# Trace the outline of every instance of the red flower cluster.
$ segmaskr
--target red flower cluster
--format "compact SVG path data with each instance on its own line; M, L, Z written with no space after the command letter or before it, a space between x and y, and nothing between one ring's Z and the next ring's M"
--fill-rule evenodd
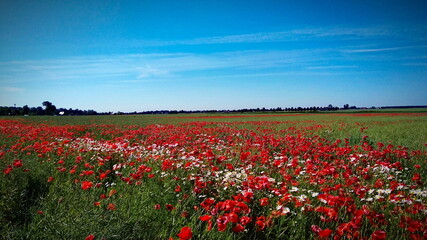
M243 235L248 232L265 232L286 226L297 218L306 217L310 220L311 231L305 235L317 238L354 239L383 239L392 237L422 239L427 237L426 204L427 191L424 186L425 160L426 152L419 150L414 151L387 143L376 143L367 135L349 139L325 139L335 124L341 129L352 128L358 133L369 134L370 125L363 123L352 124L336 121L331 123L303 121L297 122L196 122L173 125L152 125L144 127L128 126L124 127L91 125L87 126L53 126L1 120L0 134L15 136L20 140L7 148L0 148L0 156L4 178L11 178L15 173L30 174L28 161L40 161L41 166L51 168L51 173L42 181L54 182L56 187L66 183L90 197L90 207L110 214L122 211L119 199L129 197L123 189L144 188L152 183L165 185L164 191L155 202L150 202L149 209L167 214L181 216L177 229L185 224L177 235L180 239L191 239L194 231L204 229ZM10 154L15 157L4 158Z

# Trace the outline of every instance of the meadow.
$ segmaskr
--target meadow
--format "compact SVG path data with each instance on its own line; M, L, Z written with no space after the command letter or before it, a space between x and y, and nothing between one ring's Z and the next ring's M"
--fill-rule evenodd
M427 114L423 109L399 110L369 112L368 111L321 113L174 114L164 115L72 116L0 117L0 239L427 239L427 189L424 184L427 173Z

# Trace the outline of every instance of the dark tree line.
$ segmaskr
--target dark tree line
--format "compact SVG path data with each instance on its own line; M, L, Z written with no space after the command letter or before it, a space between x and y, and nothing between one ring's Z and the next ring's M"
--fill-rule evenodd
M40 106L36 107L30 107L26 105L22 107L12 107L0 106L0 116L25 116L46 115L98 115L97 111L91 110L82 110L69 108L69 109L62 108L58 108L49 101L44 101L42 104L43 107Z
M295 107L283 108L279 107L275 108L248 108L232 110L174 110L159 110L151 111L135 112L137 111L127 113L123 112L119 112L115 113L116 115L135 114L171 114L194 113L255 113L260 112L258 113L267 112L307 112L330 111L335 111L340 109L339 107L335 107L330 104L329 106L325 107ZM341 109L357 109L353 106L345 108L347 104Z
M291 107L283 108L279 107L275 108L248 108L232 110L194 110L190 111L180 110L161 110L137 112L118 112L114 113L115 115L134 114L167 114L190 113L240 113L273 112L307 112L330 111L335 111L341 109L356 109L356 106L350 106L346 104L341 108L329 104L328 106L324 107ZM12 107L0 106L0 116L24 116L47 115L105 115L114 114L111 112L105 112L99 113L93 110L83 110L68 108L70 109L62 108L58 108L49 101L43 101L42 106L34 107L30 107L26 105L22 107Z

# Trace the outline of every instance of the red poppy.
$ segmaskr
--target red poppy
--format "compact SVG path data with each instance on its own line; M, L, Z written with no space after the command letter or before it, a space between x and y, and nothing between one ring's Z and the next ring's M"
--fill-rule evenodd
M24 166L23 165L22 160L17 160L19 159L15 160L14 159L13 166L17 168Z
M85 239L86 240L94 240L95 239L94 235L90 234L92 235L88 235Z
M166 204L165 206L168 211L171 211L175 209L174 206L170 204Z
M212 216L210 215L203 215L205 216L201 216L198 218L202 221L207 221L211 220Z
M90 181L84 181L81 183L81 187L83 190L87 190L93 187L93 183Z
M333 231L331 229L327 228L327 229L322 230L317 234L321 237L329 237L332 233Z
M187 211L183 211L180 216L183 218L188 218L189 217L189 213Z
M240 218L240 222L242 225L246 225L250 223L252 219L251 218L247 216L244 216Z
M237 224L236 226L232 228L232 231L237 233L240 232L244 231L245 230L244 226L240 225L242 224Z
M102 180L106 178L107 176L107 174L105 173L101 173L99 177L100 180Z
M261 206L265 206L269 204L269 199L267 198L261 198L260 200L260 204Z
M113 210L111 211L116 210L116 205L112 203L109 203L107 207L107 210Z
M3 172L6 176L7 175L11 172L13 168L9 165L10 166L6 166L8 167L4 169Z
M117 193L118 192L114 189L111 189L108 195L110 197Z
M181 240L188 240L192 238L192 231L190 227L184 226L186 227L181 228L180 233L177 234L177 235L180 239Z
M372 240L382 240L386 239L386 232L381 230L378 230L374 232L371 236Z

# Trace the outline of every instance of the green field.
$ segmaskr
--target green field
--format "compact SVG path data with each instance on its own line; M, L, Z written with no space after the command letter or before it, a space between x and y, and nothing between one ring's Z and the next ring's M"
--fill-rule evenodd
M159 115L60 116L2 117L0 121L0 205L0 239L86 239L163 239L312 239L331 238L354 239L421 239L427 235L427 192L424 183L427 172L427 115L423 109L378 111L374 114L368 110L359 112L309 113L181 114Z
M226 114L192 114L136 115L111 115L89 116L47 116L13 117L36 123L42 123L52 125L89 125L93 124L102 125L111 125L124 126L129 125L142 127L153 124L177 124L197 121L210 122L255 122L274 121L285 122L278 128L285 128L295 126L309 126L319 124L326 125L330 128L328 131L322 130L317 133L323 137L334 139L342 139L347 138L356 139L360 139L361 136L368 135L372 141L376 142L391 143L413 149L423 149L427 141L427 108L420 108L418 109L391 109L377 110L373 111L369 109L353 111L351 110L328 113L288 113L284 112L274 113L258 113ZM372 116L359 116L349 115L353 113L355 114L374 113L411 113L407 115L390 116L386 115ZM362 133L359 129L363 127L367 127ZM5 120L10 118L3 117Z

